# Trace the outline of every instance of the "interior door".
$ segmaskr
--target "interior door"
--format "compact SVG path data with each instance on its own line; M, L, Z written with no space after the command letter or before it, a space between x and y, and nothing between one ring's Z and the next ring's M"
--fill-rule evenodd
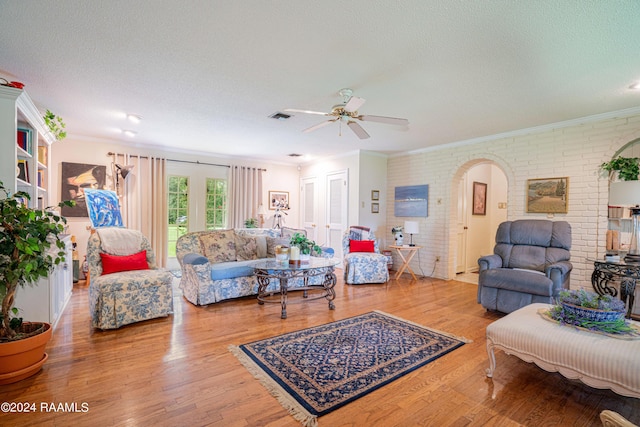
M326 196L326 207L327 211L326 218L326 245L332 247L335 252L335 257L342 258L342 236L348 225L348 171L343 171L331 173L327 175Z
M317 226L318 222L317 213L317 178L315 177L301 178L301 210L302 226L306 231L308 237L315 241L318 239L317 232Z
M457 247L455 267L455 273L457 274L466 272L466 265L467 233L467 211L466 207L467 201L467 184L467 175L465 174L458 184L457 213L456 217L457 221L456 225L457 231Z

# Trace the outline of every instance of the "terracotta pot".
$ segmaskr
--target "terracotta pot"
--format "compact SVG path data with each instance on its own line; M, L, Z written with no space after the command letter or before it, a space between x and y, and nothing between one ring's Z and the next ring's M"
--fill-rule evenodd
M0 384L8 384L16 382L29 377L37 373L48 358L44 350L52 334L52 329L50 323L25 323L22 328L37 328L40 324L43 330L42 333L22 340L0 343Z

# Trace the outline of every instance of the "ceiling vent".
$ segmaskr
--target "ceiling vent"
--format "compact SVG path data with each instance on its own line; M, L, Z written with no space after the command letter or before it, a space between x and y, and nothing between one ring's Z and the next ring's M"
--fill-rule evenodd
M290 118L291 116L291 115L280 112L276 112L271 115L268 117L278 120L286 120Z
M303 154L295 153L291 153L287 155L290 157L301 157L302 155Z

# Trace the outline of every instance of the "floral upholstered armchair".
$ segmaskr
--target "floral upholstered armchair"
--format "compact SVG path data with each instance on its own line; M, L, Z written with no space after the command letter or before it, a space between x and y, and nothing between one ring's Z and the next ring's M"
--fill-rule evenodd
M387 264L387 257L380 253L378 242L374 234L368 228L364 227L352 226L347 230L343 236L342 242L344 258L344 279L346 284L386 283L389 279L389 274Z
M157 268L154 252L145 236L139 231L115 227L99 228L89 238L87 249L87 261L89 269L89 301L93 327L101 329L114 329L132 323L170 315L173 311L173 297L172 286L173 276L169 271Z

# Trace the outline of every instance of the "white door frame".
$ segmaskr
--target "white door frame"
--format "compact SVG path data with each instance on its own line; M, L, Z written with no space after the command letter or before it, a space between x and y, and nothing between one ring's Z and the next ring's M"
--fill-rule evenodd
M326 245L332 247L335 252L335 256L341 259L343 255L342 250L342 236L348 225L348 195L349 191L348 178L348 169L344 170L328 173L326 177ZM339 194L334 194L334 190L340 190ZM339 183L339 187L335 185Z

